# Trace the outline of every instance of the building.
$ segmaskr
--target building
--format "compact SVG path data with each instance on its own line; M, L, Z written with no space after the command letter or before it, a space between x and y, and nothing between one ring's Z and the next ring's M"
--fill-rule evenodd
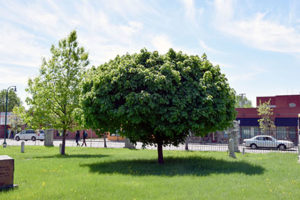
M279 95L277 96L257 97L257 107L262 103L266 102L270 100L271 107L273 108L273 114L272 118L275 122L276 130L272 134L275 138L280 139L284 139L292 141L296 144L298 144L298 133L297 135L298 129L298 115L300 112L300 95ZM240 122L240 131L241 141L244 139L253 137L253 136L261 134L258 121L259 117L257 112L257 108L241 108L237 108L237 118Z
M5 126L5 112L0 112L0 138L4 138ZM7 128L10 128L10 123L12 122L10 122L13 115L13 113L9 112L7 112Z

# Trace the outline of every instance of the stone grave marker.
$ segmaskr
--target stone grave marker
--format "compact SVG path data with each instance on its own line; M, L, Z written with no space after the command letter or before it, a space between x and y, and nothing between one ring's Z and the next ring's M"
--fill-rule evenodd
M14 174L14 159L6 155L0 155L0 190L12 188L16 186L16 185L13 184Z

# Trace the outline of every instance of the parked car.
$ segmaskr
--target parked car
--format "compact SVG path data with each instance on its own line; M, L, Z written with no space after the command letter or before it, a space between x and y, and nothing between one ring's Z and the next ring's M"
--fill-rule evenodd
M246 147L250 147L251 149L262 148L277 148L280 150L284 150L289 148L293 148L294 146L293 142L285 140L278 140L271 136L267 135L259 135L249 139L244 139L244 143Z
M30 140L34 141L39 140L43 141L45 137L44 135L44 131L42 130L38 131L38 134L36 134L35 130L29 129L27 130L23 130L19 133L16 134L14 138L14 139L18 141L21 140L26 140L24 141Z

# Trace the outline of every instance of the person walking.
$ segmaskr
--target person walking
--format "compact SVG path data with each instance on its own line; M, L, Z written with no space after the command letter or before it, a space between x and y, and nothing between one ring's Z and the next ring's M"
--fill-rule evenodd
M83 142L81 146L85 145L86 146L87 146L86 141L88 135L84 129L83 134Z
M14 131L12 129L10 136L11 139L14 139Z
M75 138L77 146L80 146L79 142L80 138L80 132L78 129L76 132Z

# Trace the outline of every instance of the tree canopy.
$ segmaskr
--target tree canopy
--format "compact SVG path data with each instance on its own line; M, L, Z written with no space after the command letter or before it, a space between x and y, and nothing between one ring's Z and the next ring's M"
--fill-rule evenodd
M72 31L68 37L59 41L58 47L52 45L51 50L52 57L48 60L44 59L43 60L39 76L33 79L29 79L28 84L28 88L25 90L32 96L25 100L30 107L28 112L26 112L29 116L30 123L35 126L46 128L53 128L63 131L63 137L62 154L65 154L65 136L67 130L74 130L77 124L75 119L77 110L80 108L79 103L79 99L80 91L79 84L81 81L86 67L89 63L88 58L88 53L86 53L83 47L78 46L76 31Z
M15 106L19 106L21 104L21 100L20 99L17 95L15 91L11 90L9 90L8 93L8 99L7 110L8 112L12 112L12 111ZM5 112L6 108L6 89L4 89L0 91L0 112Z
M152 52L142 49L140 53L118 56L114 59L96 68L90 69L82 85L82 95L81 100L84 120L86 125L95 130L108 131L114 133L118 131L123 135L127 137L134 143L138 141L151 145L156 143L158 150L158 162L163 164L162 146L171 144L176 145L183 143L190 130L191 131L203 136L208 133L224 129L231 125L234 119L236 114L234 106L235 102L235 92L230 88L225 75L221 73L219 66L213 66L207 59L205 54L201 58L197 56L190 56L170 49L165 55L161 55L156 51Z
M252 104L251 100L250 100L243 94L239 94L241 95L236 95L236 102L235 107L238 108L249 108L253 107Z

